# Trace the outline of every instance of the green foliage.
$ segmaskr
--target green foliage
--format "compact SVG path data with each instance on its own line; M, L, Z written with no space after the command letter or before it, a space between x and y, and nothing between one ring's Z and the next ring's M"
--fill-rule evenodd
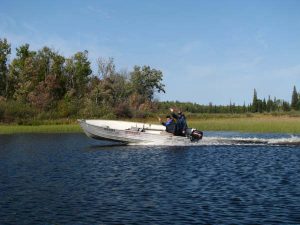
M24 120L30 119L36 116L37 115L37 111L33 108L29 106L31 105L21 103L16 101L10 101L6 102L1 102L0 107L0 112L2 112L2 121L6 122L10 122Z
M67 78L67 90L75 90L76 96L79 98L83 97L86 91L86 87L89 80L89 76L91 75L92 71L90 67L90 63L88 59L88 51L85 50L84 52L78 52L73 56L70 58L66 60L66 65L65 69Z
M78 113L81 107L80 100L75 99L71 100L70 100L67 98L60 100L57 105L57 110L61 118L72 117L76 115L78 115Z
M28 100L31 105L36 107L37 109L46 111L51 109L56 106L55 105L57 100L59 100L62 90L61 92L62 87L60 86L58 78L54 76L50 75L48 75L45 79L45 81L41 81L35 88L33 91L28 94Z
M169 108L179 108L188 115L200 113L205 117L209 115L222 115L227 114L234 115L239 114L262 113L266 112L275 113L288 112L292 109L300 111L300 99L295 86L293 92L291 105L285 101L274 98L273 101L269 95L268 101L259 99L255 88L252 104L240 106L230 102L229 105L215 105L211 103L204 105L187 102L156 102L154 99L157 92L165 92L165 86L162 82L163 78L162 72L149 66L134 66L132 71L117 71L113 58L98 58L98 73L92 73L91 64L88 58L88 51L78 52L67 58L61 55L56 51L46 46L36 51L31 51L28 43L16 48L16 57L9 63L8 59L12 49L6 39L0 39L0 122L16 122L22 124L37 124L42 120L56 120L60 118L107 118L111 119L118 118L145 118L154 117L158 113L169 113Z
M115 67L114 60L113 58L108 58L107 60L104 58L100 58L97 60L98 66L98 74L99 78L105 79L106 78L113 77L116 73Z
M165 85L161 83L162 79L163 76L161 71L154 69L152 69L148 66L143 66L142 68L138 66L135 66L133 71L131 74L131 79L132 91L143 97L148 100L152 101L154 96L155 91L162 92L166 93L165 92L164 87Z
M121 118L132 118L133 116L132 110L127 102L124 102L119 104L115 107L114 112L115 116L116 114L116 117Z
M11 52L11 47L9 43L8 43L6 38L2 39L4 40L0 39L0 96L7 96L8 89L7 91L8 85L8 68L7 61L8 63L8 58Z
M37 74L38 70L38 63L39 63L36 59L36 52L29 50L29 44L25 44L16 49L17 53L16 52L17 57L14 59L10 65L9 73L10 79L11 84L9 85L11 90L9 91L9 95L20 102L27 103L27 97L30 92L34 90L35 85L39 82Z
M254 91L252 105L252 112L259 112L259 104L257 96L257 92L255 88Z
M298 100L296 107L297 110L300 110L300 100Z
M298 94L295 86L294 86L292 94L291 104L291 108L295 110L297 109L297 104L299 100Z
M99 106L100 105L95 105L92 100L87 98L82 102L84 107L81 107L78 114L83 118L102 118L106 117L115 118L115 116L112 116L113 112L113 109L107 105L103 105Z
M5 112L6 104L3 100L0 99L0 121L3 121L4 120L4 116Z

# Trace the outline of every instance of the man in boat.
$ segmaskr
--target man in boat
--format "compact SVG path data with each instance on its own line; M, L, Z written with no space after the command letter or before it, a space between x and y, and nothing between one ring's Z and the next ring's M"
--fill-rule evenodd
M185 115L181 112L183 111L178 111L178 114L175 113L173 108L170 108L171 114L172 112L172 117L175 118L177 122L176 123L176 128L175 135L182 136L186 136L186 132L188 127L187 124Z
M192 142L196 141L201 140L203 136L203 132L192 128L188 128L185 115L180 111L178 112L178 116L175 112L174 114L174 109L170 108L171 113L172 111L172 116L167 116L167 121L160 123L166 127L166 131L175 135L176 136L182 136L190 138L190 139ZM160 122L161 122L161 118L159 116L158 118Z
M175 135L176 133L176 123L174 119L169 115L167 117L166 115L166 120L167 118L166 122L161 122L161 118L159 116L158 118L162 125L166 127L166 132L171 133Z

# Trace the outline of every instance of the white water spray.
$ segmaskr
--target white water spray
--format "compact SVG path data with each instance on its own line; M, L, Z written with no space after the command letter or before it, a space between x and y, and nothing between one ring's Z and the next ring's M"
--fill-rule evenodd
M190 142L187 138L187 142L178 141L166 142L168 141L160 142L155 141L157 142L138 143L130 144L131 145L145 145L168 146L220 146L224 145L229 146L239 145L242 146L256 146L261 145L282 146L286 145L287 146L300 146L300 137L294 136L287 137L281 138L271 138L249 137L227 137L215 136L211 136L209 137L205 137L201 140L197 142Z

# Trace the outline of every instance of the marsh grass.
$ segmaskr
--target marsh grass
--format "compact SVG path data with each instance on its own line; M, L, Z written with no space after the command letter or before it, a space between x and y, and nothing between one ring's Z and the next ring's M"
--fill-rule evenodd
M265 115L261 114L257 115L253 114L244 114L243 116L239 115L237 116L233 115L227 116L206 116L188 117L188 122L189 126L205 131L236 131L243 132L266 133L281 133L300 134L300 116L280 115ZM0 134L27 133L57 133L78 132L82 132L82 131L76 120L55 120L53 121L41 121L27 125L0 125ZM149 119L140 119L139 122L158 123L157 118L151 118ZM132 119L131 121L138 121Z
M235 131L244 132L267 133L285 133L300 134L300 117L292 117L282 116L278 117L270 116L261 116L259 117L230 118L217 119L213 118L200 120L191 119L189 122L189 126L202 130L213 131Z
M235 131L242 132L265 133L283 133L300 134L300 119L299 114L289 114L289 115L277 113L271 114L250 114L207 114L187 115L189 128L190 127L196 128L204 131ZM157 123L157 118L152 118L147 120L140 120L139 122ZM160 116L164 119L162 115Z

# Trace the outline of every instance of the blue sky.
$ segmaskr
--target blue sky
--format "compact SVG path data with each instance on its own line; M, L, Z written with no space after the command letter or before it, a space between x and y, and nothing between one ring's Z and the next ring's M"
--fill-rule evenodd
M0 0L0 38L7 38L11 43L13 48L28 42L34 51L44 46L52 47L65 56L72 56L76 51L88 50L90 59L95 67L97 57L114 57L118 70L125 69L130 71L134 65L147 65L163 71L166 88L166 94L158 96L160 100L171 100L188 101L203 104L228 104L230 101L237 104L249 103L252 101L253 89L256 88L259 98L271 96L290 101L293 85L300 89L300 0L253 0L249 1L239 0L220 0L216 1L202 0L148 0L95 0L69 1L63 0L41 1L30 1Z

